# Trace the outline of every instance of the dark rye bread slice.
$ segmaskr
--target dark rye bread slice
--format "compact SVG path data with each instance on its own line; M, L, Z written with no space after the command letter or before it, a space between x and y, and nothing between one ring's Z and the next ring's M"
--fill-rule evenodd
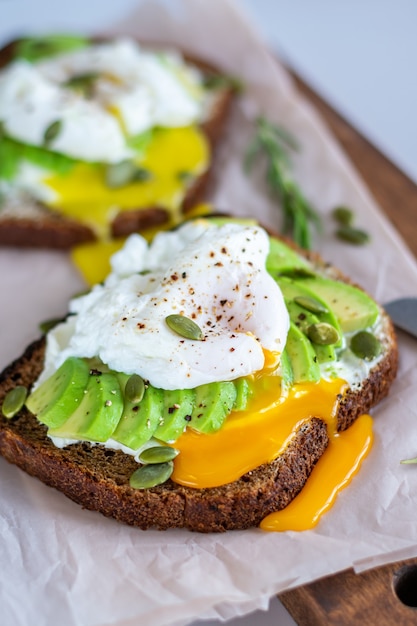
M320 419L313 418L300 428L283 455L273 462L246 474L234 483L220 487L198 490L177 485L170 480L160 486L145 490L134 490L129 485L129 478L138 466L133 457L124 453L82 443L59 449L46 437L46 429L24 408L13 420L0 419L0 452L6 459L47 484L56 488L87 509L97 510L107 516L144 529L151 528L166 529L176 527L205 532L216 532L234 529L243 529L258 525L266 514L285 507L302 488L317 461L323 453L328 443L326 427ZM44 347L44 340L39 340L30 346L22 357L5 370L0 379L0 404L6 392L17 384L30 386L42 370Z
M20 206L17 214L11 211L0 211L0 246L9 246L66 249L79 244L96 240L96 235L93 229L86 225L55 213L39 202L28 207ZM225 129L229 112L235 95L233 87L228 85L226 80L224 86L214 91L208 116L200 126L210 145L211 159L207 169L190 183L181 205L181 210L185 213L198 203L205 200L212 180L216 157L216 150L222 139ZM122 237L147 228L160 226L169 222L170 212L162 206L150 206L121 212L116 215L111 225L111 236ZM209 63L190 54L183 52L184 58L209 76L222 76L221 71ZM13 58L13 52L16 42L12 42L0 50L0 70Z
M194 489L181 486L169 480L162 485L146 490L134 490L129 485L129 478L138 465L130 455L85 443L74 444L63 449L55 447L46 435L46 429L24 407L13 419L0 418L0 453L9 461L50 486L54 487L82 506L122 522L145 529L186 528L193 531L210 532L249 528L258 525L267 514L285 508L302 489L315 465L327 447L329 440L326 425L321 419L313 416L301 425L284 451L276 460L247 473L235 482L214 488ZM387 395L397 370L398 357L396 340L392 324L388 316L382 311L382 322L379 335L383 342L383 356L360 385L349 388L340 400L337 416L338 431L346 429L360 415L367 412ZM30 387L42 371L45 342L44 337L29 346L24 355L9 366L0 377L0 406L6 393L18 384Z

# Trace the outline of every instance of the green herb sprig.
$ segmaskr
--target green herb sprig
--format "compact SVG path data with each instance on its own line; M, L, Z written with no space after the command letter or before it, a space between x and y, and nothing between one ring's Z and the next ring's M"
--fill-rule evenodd
M283 214L283 219L282 233L291 237L303 249L311 249L311 224L318 230L321 228L321 222L318 214L305 197L303 193L291 175L291 164L289 155L291 151L298 150L298 144L287 130L268 121L263 115L256 119L256 129L255 136L248 148L244 162L245 170L249 172L260 155L266 162L266 179L272 195L281 203Z

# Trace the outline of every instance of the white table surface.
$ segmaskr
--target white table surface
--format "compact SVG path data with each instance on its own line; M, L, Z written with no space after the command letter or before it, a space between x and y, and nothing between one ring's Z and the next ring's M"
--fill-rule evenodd
M417 61L417 39L415 32L417 21L417 2L413 0L352 0L348 2L336 2L328 0L236 0L263 35L269 46L291 65L346 118L417 183L417 83L415 76ZM30 32L78 30L90 16L98 30L117 19L137 4L137 0L73 0L67 3L54 0L0 0L0 46L19 34ZM293 626L295 623L277 599L273 599L267 612L259 612L227 622L232 626ZM218 626L218 620L193 622L192 626Z

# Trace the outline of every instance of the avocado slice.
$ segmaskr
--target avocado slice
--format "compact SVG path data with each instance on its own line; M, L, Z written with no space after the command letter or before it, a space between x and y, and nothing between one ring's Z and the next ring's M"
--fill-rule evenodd
M281 355L280 366L281 364L281 372L282 382L284 389L287 389L293 385L294 381L294 377L289 356L287 351L288 350L284 349Z
M286 300L286 306L291 320L297 328L303 332L307 338L308 329L310 325L319 323L319 318L312 313L304 309L293 300ZM334 345L321 345L311 342L319 363L333 361L336 359L336 355Z
M311 266L306 259L302 257L283 242L273 237L269 237L270 247L266 262L266 268L269 273L275 277L277 274L291 270L302 270L311 271Z
M212 224L219 227L230 223L235 224L239 224L245 226L254 226L258 225L257 220L252 218L238 217L229 217L220 215L209 215L202 218L208 220Z
M318 294L306 284L307 280L316 280L306 278L298 280L294 280L287 277L282 276L276 279L276 280L286 300L293 300L300 297L311 298L317 301L326 311L317 312L313 315L317 316L318 321L327 323L333 326L337 331L341 338L343 333L338 320L332 309L326 301ZM334 346L341 347L342 343L342 339Z
M30 412L37 416L38 420L47 426L53 428L58 428L66 421L79 405L82 400L89 381L89 374L90 368L86 361L80 358L70 357L63 363L53 375L46 380L34 391L29 395L26 401L26 406Z
M186 389L182 390L164 390L164 404L162 412L162 418L160 423L154 433L154 437L162 441L171 443L177 440L184 431L191 418L192 413L195 401L195 391L192 389Z
M336 360L335 348L342 346L342 332L338 321L334 314L329 308L327 304L311 290L286 277L280 277L277 282L284 296L287 309L291 319L294 323L303 333L307 335L308 327L312 324L323 322L327 323L333 326L338 333L340 338L337 343L330 345L320 345L312 343L313 347L318 359L319 363L322 363ZM307 298L315 300L324 310L313 313L295 301L296 298Z
M133 402L125 399L124 404L123 413L115 431L112 435L113 439L134 450L136 450L150 439L161 422L164 406L164 390L148 385L140 402Z
M317 382L320 378L320 369L317 357L310 341L298 327L291 321L285 349L289 359L293 376L294 383L311 382Z
M202 385L196 388L196 392L195 405L188 425L192 428L199 432L206 433L211 433L217 431L222 425L226 417L232 410L236 400L237 393L236 388L233 382L218 382Z
M30 37L19 40L14 50L14 58L22 58L30 62L34 62L44 58L80 49L88 46L89 41L86 37L75 35L53 35L37 37Z
M299 281L303 287L307 287L326 303L329 309L332 310L340 325L341 330L345 333L362 330L371 326L375 323L379 313L378 305L362 290L350 284L339 281L329 279L319 276L313 278L307 277Z
M243 377L233 381L235 386L236 392L236 397L234 405L233 410L237 411L241 411L246 409L250 399L253 395L253 389L248 379Z
M71 439L80 439L89 441L104 442L111 437L120 419L123 409L123 397L117 377L111 373L96 372L90 375L81 401L75 410L61 426L48 429L48 435Z

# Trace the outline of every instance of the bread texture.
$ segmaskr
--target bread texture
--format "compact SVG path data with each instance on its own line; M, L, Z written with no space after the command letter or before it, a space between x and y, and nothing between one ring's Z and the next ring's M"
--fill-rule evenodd
M54 212L41 202L34 202L29 206L17 206L10 210L0 210L0 246L34 247L39 248L67 249L79 244L95 241L98 237L93 228ZM212 182L216 158L216 151L223 138L229 113L235 94L234 89L226 79L222 85L213 92L208 113L200 128L207 140L210 151L210 161L207 168L190 182L185 192L180 209L185 214L194 206L205 200ZM122 211L116 214L110 226L110 236L115 237L123 237L135 232L169 223L171 218L171 212L162 206L155 205ZM207 76L222 78L221 70L203 60L185 52L183 56L186 61ZM13 59L13 51L17 42L12 42L0 51L0 69Z
M194 489L176 484L170 479L162 485L144 490L134 490L129 485L129 478L138 466L132 456L102 446L85 443L74 444L61 449L56 447L46 435L47 429L24 407L16 416L10 419L0 418L0 452L7 460L48 485L54 487L82 506L125 523L145 529L187 528L192 531L215 532L258 526L264 517L270 513L285 508L303 488L315 465L324 452L329 442L326 423L314 415L298 429L281 455L273 461L247 473L233 483L214 488ZM348 388L340 399L337 414L337 430L344 431L362 414L366 413L386 396L397 371L398 355L396 339L392 323L382 308L378 334L383 346L382 356L361 383ZM17 385L31 386L42 371L46 338L41 338L28 347L25 353L5 370L0 377L0 406L8 391ZM349 282L341 273L314 257L314 261L327 275Z

